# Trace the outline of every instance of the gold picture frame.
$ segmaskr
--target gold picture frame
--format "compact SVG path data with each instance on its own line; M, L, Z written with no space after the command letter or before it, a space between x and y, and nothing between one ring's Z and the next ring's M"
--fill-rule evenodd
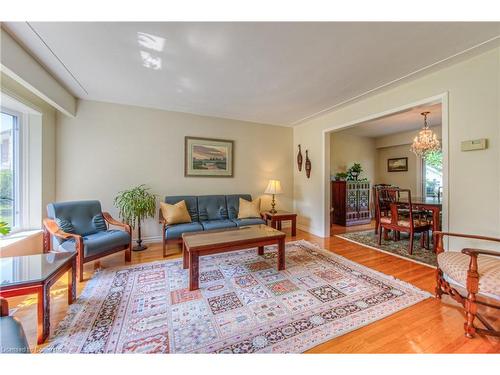
M184 172L185 177L233 177L234 157L234 141L230 140L185 136L185 165Z

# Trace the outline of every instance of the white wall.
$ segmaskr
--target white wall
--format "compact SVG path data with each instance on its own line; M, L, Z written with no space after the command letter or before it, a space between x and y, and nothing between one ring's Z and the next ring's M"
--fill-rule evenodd
M448 93L448 115L449 181L448 191L449 213L449 229L454 232L476 233L486 235L500 236L500 173L499 121L500 101L499 90L500 80L499 47L485 53L404 84L358 101L300 125L294 128L294 145L301 144L304 149L308 147L313 165L313 172L309 181L295 170L294 175L294 190L295 206L298 212L300 225L319 235L328 235L327 231L325 186L325 176L329 171L325 152L329 152L329 139L323 132L328 129L337 129L376 114L388 111L444 93ZM460 141L477 138L489 138L489 149L475 152L460 152Z
M330 165L330 173L332 177L339 172L344 172L351 167L353 163L361 163L363 170L360 178L366 178L373 184L376 172L376 156L375 139L373 138L354 135L341 131L331 133L331 139L330 154L331 158Z
M73 118L57 114L57 142L56 197L57 201L85 199L97 199L101 201L104 210L108 210L116 217L117 212L112 203L114 197L119 191L141 184L147 184L162 200L165 195L250 193L254 197L262 195L269 179L280 179L285 193L277 197L278 208L291 209L293 193L293 153L292 142L293 132L292 128L259 124L130 106L88 101L79 101L77 117ZM199 136L235 140L234 178L184 177L184 136ZM155 219L148 219L143 229L143 235L148 238L161 236L160 226ZM269 196L263 196L265 206L269 204Z
M419 130L410 131L397 133L375 138L376 154L376 174L375 183L380 183L391 184L403 188L412 190L412 196L421 196L422 192L422 172L421 159L417 158L414 153L409 150L414 137L418 134ZM408 157L408 171L404 172L388 172L387 163L388 159L393 158L399 158L402 157ZM441 142L442 134L441 126L436 126L431 128Z

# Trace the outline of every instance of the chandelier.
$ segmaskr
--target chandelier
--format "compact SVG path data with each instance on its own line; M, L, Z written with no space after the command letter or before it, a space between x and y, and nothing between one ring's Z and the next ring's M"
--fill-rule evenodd
M415 137L411 146L410 150L418 156L418 157L425 158L428 153L434 151L440 150L440 143L436 136L428 126L427 121L427 115L431 112L422 112L421 115L424 116L424 127L420 130L419 135Z

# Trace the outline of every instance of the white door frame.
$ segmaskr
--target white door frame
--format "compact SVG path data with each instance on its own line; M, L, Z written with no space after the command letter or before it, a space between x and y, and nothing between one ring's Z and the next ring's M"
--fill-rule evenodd
M340 125L336 125L323 130L323 159L324 163L323 176L323 217L324 227L323 229L324 237L330 237L330 201L331 197L330 184L330 134L331 132L352 127L360 123L391 115L400 112L419 106L430 104L441 103L442 107L442 138L443 160L443 193L442 200L443 204L442 211L442 223L443 231L447 231L449 227L449 219L450 215L449 208L449 197L450 191L448 182L449 174L449 164L448 160L449 148L449 144L448 91L441 94L423 99L381 112L372 114L363 118L348 122Z

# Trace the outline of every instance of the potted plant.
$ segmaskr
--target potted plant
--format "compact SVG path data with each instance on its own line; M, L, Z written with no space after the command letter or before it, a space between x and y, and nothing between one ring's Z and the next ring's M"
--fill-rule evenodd
M137 225L138 233L137 245L132 249L135 251L145 250L148 246L142 245L141 230L141 220L151 217L154 217L156 209L156 196L148 191L151 190L144 185L140 185L134 188L120 192L114 199L114 204L119 210L119 216L134 229Z
M361 164L359 163L354 163L353 166L350 167L348 171L348 175L349 174L351 178L349 179L358 180L358 179L359 176L363 170Z

